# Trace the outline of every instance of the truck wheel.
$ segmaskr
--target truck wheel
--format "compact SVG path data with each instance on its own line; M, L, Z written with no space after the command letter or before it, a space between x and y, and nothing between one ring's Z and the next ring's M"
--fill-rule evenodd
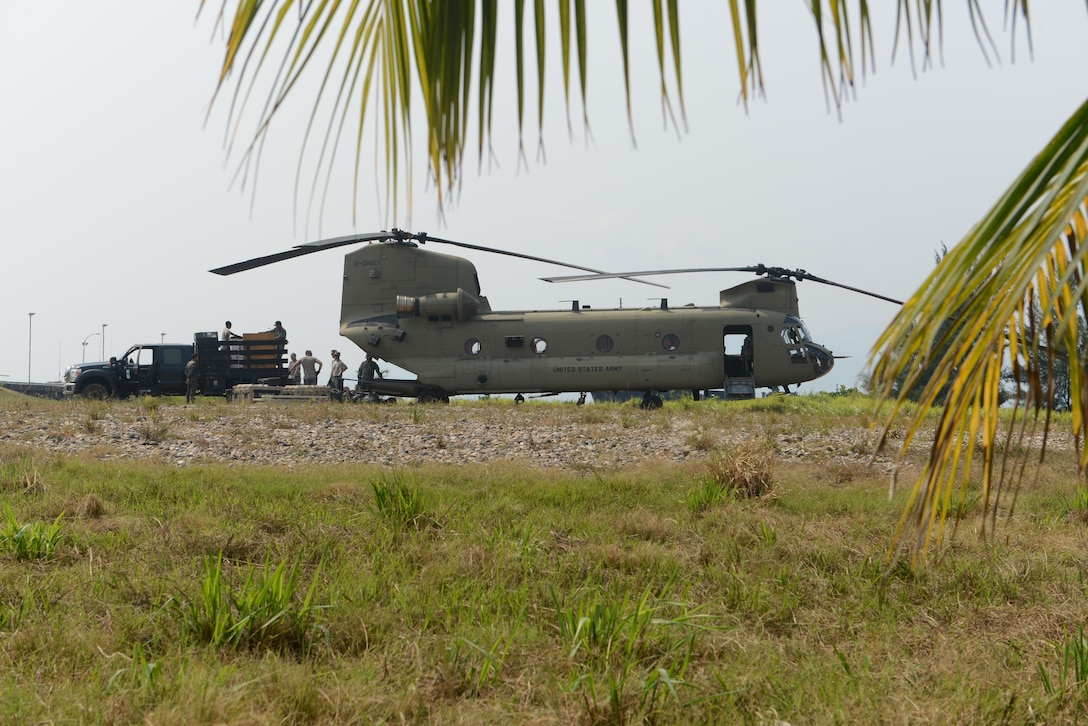
M93 382L86 385L82 390L81 394L84 398L100 400L110 397L110 391L103 383Z

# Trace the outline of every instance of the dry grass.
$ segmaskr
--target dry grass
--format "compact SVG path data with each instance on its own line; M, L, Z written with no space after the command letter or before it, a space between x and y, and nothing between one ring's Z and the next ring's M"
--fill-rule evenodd
M85 495L79 502L74 511L75 516L81 519L97 519L103 517L105 513L105 504L99 497L92 492Z
M774 497L773 452L766 446L748 443L740 443L730 448L711 460L707 467L707 476L729 495L745 499Z

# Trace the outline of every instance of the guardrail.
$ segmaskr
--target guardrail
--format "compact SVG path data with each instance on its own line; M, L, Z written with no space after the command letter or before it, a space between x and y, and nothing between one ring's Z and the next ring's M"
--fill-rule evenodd
M0 382L0 387L17 392L38 397L56 399L64 399L64 384L58 382L48 383L4 382Z

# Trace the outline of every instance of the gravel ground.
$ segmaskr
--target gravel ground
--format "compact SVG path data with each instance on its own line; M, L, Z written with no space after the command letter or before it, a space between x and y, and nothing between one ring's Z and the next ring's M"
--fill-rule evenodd
M561 403L420 405L407 403L384 405L277 402L234 404L208 400L191 406L153 402L53 402L0 408L0 445L26 446L102 459L153 458L180 466L205 462L294 465L313 463L366 462L403 467L427 462L462 464L517 460L543 468L577 469L615 467L651 461L665 462L706 459L742 441L772 444L779 459L812 459L825 465L869 462L874 443L860 415L856 427L824 422L811 415L803 417L739 411L719 404L645 412L632 406ZM886 468L891 460L884 456L875 462Z

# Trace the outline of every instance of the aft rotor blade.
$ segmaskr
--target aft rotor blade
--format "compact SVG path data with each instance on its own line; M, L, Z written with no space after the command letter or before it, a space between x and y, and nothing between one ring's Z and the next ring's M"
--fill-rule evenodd
M636 273L624 273L613 275L597 269L559 261L532 255L467 243L443 239L429 236L425 233L417 233L408 236L422 243L431 242L436 242L469 249L497 254L580 270L598 275L605 275L611 277L616 277L657 287L668 289L666 285L643 280L632 279Z
M673 274L684 274L702 272L753 272L760 275L768 269L763 266L748 266L746 267L711 268L696 268L638 271L615 273L602 273L586 275L555 276L538 278L543 281L550 282L571 282L621 278L625 279L646 276Z
M751 272L756 274L782 278L794 278L798 280L808 280L841 288L896 304L903 305L902 301L876 293L822 278L811 274L803 270L790 270L779 267L771 267L762 264L753 266L716 268L695 268L637 271L617 273L544 277L539 279L549 282L569 282L621 278L626 279L636 277L670 274L685 274L707 272Z
M345 236L298 245L289 250L255 258L241 262L210 270L213 274L229 275L301 256L334 248L362 242L397 239L397 230L390 232L371 233Z

